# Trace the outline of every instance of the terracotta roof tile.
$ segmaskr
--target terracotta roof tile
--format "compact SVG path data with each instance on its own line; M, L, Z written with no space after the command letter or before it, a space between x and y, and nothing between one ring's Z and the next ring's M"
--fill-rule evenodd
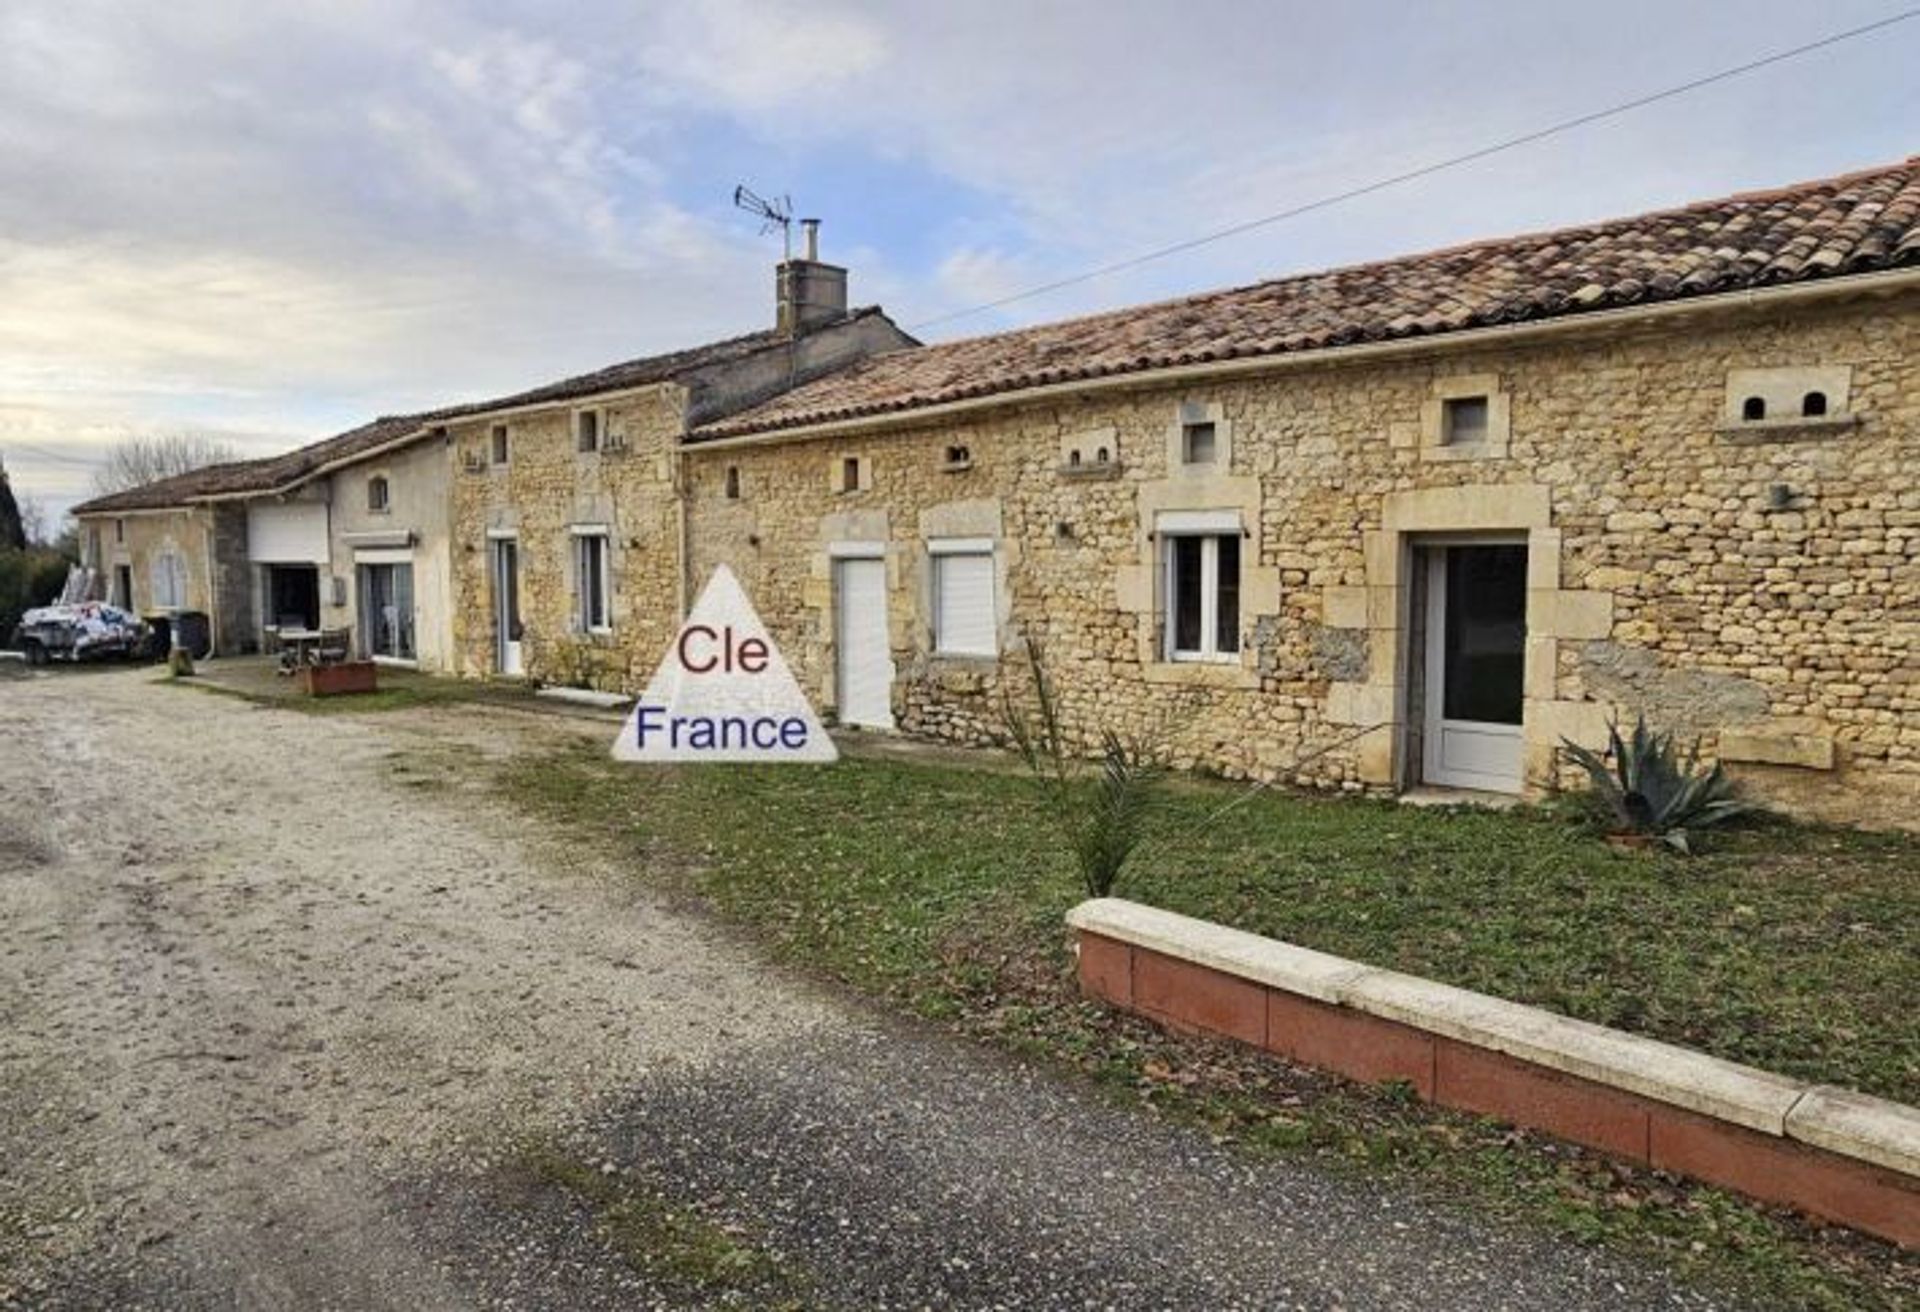
M696 441L917 409L1054 383L1190 364L1438 334L1920 263L1920 155L1899 164L1605 223L1483 242L877 356L698 430Z
M109 513L120 510L166 508L226 495L273 492L303 479L321 467L370 451L426 426L500 409L549 403L645 386L715 365L732 362L785 343L788 337L776 330L765 330L687 349L633 359L594 371L496 398L407 415L387 416L276 457L221 464L91 500L73 508L76 514ZM850 311L850 321L883 313L875 306Z

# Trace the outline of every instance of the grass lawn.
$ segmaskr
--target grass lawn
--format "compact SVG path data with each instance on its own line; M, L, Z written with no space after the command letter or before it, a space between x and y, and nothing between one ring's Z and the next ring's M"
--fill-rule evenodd
M501 791L536 811L634 854L636 872L702 898L755 930L787 958L1029 1052L1077 1066L1111 1089L1266 1149L1309 1152L1401 1170L1486 1207L1657 1252L1666 1260L1796 1306L1900 1306L1920 1295L1920 1270L1885 1246L1778 1216L1733 1198L1410 1100L1403 1091L1347 1085L1221 1045L1178 1040L1076 998L1061 916L1085 894L1023 775L962 766L848 758L832 769L616 766L592 745L505 766ZM1785 1073L1912 1101L1920 1094L1919 840L1765 823L1717 836L1701 856L1615 852L1569 816L1541 810L1439 811L1266 791L1243 801L1240 787L1184 780L1171 788L1117 894L1355 958L1644 1033Z
M1243 789L1192 784L1172 789L1117 894L1325 951L1631 1030L1786 1074L1920 1102L1920 840L1767 823L1717 837L1703 856L1616 852L1561 814L1442 810L1267 792L1221 812ZM637 775L569 761L568 783L627 796L635 824L707 859L702 892L860 982L913 991L952 940L1005 935L1001 948L1062 941L1061 916L1084 894L1023 777L977 769L852 759L830 770L714 768ZM520 779L538 793L552 788L540 778Z

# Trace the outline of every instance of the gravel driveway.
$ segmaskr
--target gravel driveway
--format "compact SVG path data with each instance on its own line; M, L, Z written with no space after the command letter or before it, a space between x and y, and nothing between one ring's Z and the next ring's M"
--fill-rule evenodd
M554 1144L621 1189L638 1180L798 1277L792 1302L850 1307L1558 1308L1712 1306L1704 1297L1604 1254L1505 1230L1456 1209L1283 1162L1254 1162L998 1054L874 1011L771 966L726 932L484 795L396 769L396 753L509 751L604 727L472 706L321 719L159 685L142 669L0 680L0 1306L224 1308L655 1307L709 1302L622 1249L605 1222L631 1216L518 1170L527 1143Z

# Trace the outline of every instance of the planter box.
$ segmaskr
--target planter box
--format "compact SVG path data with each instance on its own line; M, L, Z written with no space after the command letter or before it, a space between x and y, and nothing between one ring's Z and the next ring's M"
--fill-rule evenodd
M1076 932L1080 980L1086 993L1180 1031L1219 1035L1364 1082L1403 1081L1423 1100L1535 1128L1648 1167L1691 1176L1920 1249L1920 1109L1837 1088L1815 1086L1638 1036L1117 899L1096 899L1073 908L1067 920Z
M352 661L332 664L301 667L297 675L300 690L307 695L319 697L345 694L373 692L377 690L377 667L372 661Z

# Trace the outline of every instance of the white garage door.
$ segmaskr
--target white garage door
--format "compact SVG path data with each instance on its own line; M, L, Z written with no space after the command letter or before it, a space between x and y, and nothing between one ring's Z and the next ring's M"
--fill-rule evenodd
M248 555L253 563L326 565L329 561L327 506L322 502L251 506L248 511Z
M885 561L877 557L847 557L835 561L835 586L838 712L841 722L864 727L889 729L893 727L890 694L893 671L888 635Z

